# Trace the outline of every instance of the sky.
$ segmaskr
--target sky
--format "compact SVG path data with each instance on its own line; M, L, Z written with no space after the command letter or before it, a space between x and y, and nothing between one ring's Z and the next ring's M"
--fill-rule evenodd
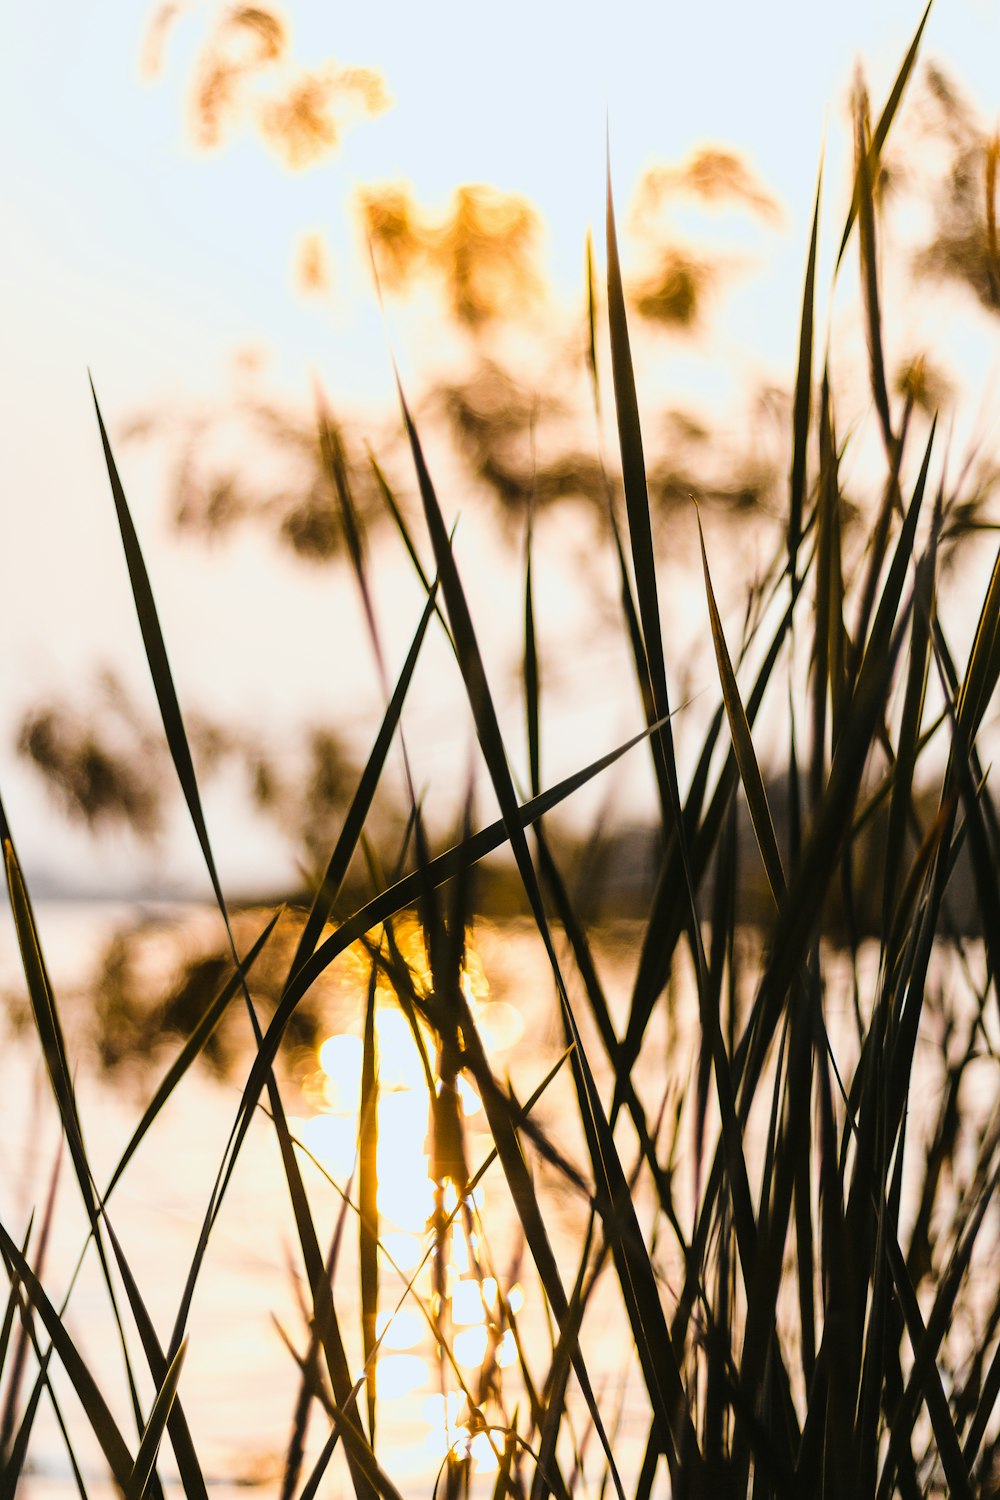
M458 183L485 182L529 198L544 218L544 270L567 309L580 303L585 232L602 235L606 137L621 215L646 167L681 160L706 141L736 148L782 208L778 227L743 226L744 277L706 364L664 344L665 379L726 403L747 380L791 381L811 200L823 151L830 225L842 220L851 149L847 103L855 66L862 62L876 110L884 99L920 16L911 0L817 6L797 0L664 4L509 0L502 8L441 0L350 5L300 0L284 9L296 62L313 67L326 59L379 70L391 102L386 111L347 130L337 151L309 170L291 173L249 128L236 128L218 151L198 150L189 131L190 80L218 5L187 5L170 31L158 77L141 70L152 7L141 0L8 8L0 70L5 226L0 245L0 470L4 477L0 589L0 787L25 856L69 885L150 874L149 856L129 842L91 845L53 817L44 793L12 752L13 724L36 696L83 695L94 666L111 665L153 714L86 378L92 372L145 547L182 703L291 735L306 698L365 738L377 724L381 702L346 573L304 573L249 534L211 550L177 543L166 518L164 447L125 443L123 433L138 415L224 405L239 385L239 351L257 351L268 393L308 410L314 373L336 402L380 422L394 404L390 342L408 390L419 391L436 356L426 309L379 308L351 206L361 185L405 179L418 203L441 209ZM937 0L922 49L956 76L989 120L996 111L999 0ZM571 693L552 759L564 771L579 742L600 750L633 727L632 705L608 702L597 671L592 693ZM236 792L219 788L209 811L227 840L222 863L235 881L284 857L272 835L241 820ZM387 560L378 573L388 637L399 660L420 606L401 561ZM323 301L301 295L293 268L303 234L323 234L331 261L331 294ZM499 561L476 586L486 618L505 614L517 569ZM468 556L496 553L488 521L466 500L461 531ZM180 884L195 866L187 834L171 834L156 863ZM553 628L576 607L555 564L543 576ZM451 766L467 754L467 730L453 731L442 754ZM819 286L826 288L837 234L823 238ZM427 708L423 729L443 736L440 712ZM973 371L989 368L987 351L970 345ZM448 515L464 507L446 495Z

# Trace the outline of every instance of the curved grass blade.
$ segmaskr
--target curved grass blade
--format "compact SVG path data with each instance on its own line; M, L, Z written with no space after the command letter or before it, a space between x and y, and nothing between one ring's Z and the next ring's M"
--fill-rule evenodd
M397 913L416 904L428 882L436 888L507 842L507 830L502 820L498 820L462 844L433 859L428 866L400 879L341 924L298 970L285 989L267 1029L247 1081L220 1181L228 1180L243 1137L291 1013L304 994L331 963L350 946ZM524 828L531 825L649 736L646 729L584 769L571 775L519 809Z

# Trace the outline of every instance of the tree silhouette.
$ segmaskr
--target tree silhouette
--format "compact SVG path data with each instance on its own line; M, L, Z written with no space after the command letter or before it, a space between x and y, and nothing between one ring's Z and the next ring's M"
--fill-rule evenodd
M983 308L994 314L1000 313L1000 244L997 227L997 182L1000 163L1000 133L986 129L962 93L937 67L930 66L926 69L922 129L923 139L934 138L947 144L949 158L946 170L937 183L934 197L935 227L929 242L919 250L915 262L918 273L924 277L956 283L970 290Z
M190 123L196 143L203 149L217 148L239 125L248 124L294 170L313 165L338 146L345 130L360 120L380 113L390 102L382 76L373 68L328 60L309 69L293 61L289 28L274 10L264 6L228 5L218 9L210 23L195 70L190 99ZM162 71L169 33L182 11L176 0L166 0L154 13L147 30L143 60L145 75L153 78Z
M389 297L432 289L457 351L448 368L431 373L413 402L422 423L442 428L481 493L494 501L502 532L519 543L529 509L583 504L601 519L621 501L618 476L606 470L594 443L592 398L588 391L586 313L579 305L568 313L546 281L541 260L544 224L527 199L484 184L462 184L437 210L420 203L405 182L363 185L354 203L359 228ZM239 525L260 524L305 564L327 564L346 553L343 507L318 438L314 411L294 411L268 397L252 373L234 399L214 407L136 415L125 437L167 446L173 520L180 534L217 542ZM193 139L208 151L247 126L292 169L308 169L340 145L345 129L387 106L387 85L374 70L353 64L296 62L289 24L268 6L216 6L207 24L190 89ZM673 209L684 201L732 209L773 228L781 219L776 201L734 151L714 145L645 171L623 220L623 245L635 268L626 285L635 339L704 334L728 270L723 258L679 235ZM919 144L929 137L946 149L947 167L937 186L935 234L915 258L917 274L966 284L988 311L998 311L996 197L998 143L939 70L925 71L924 101L908 146L880 168L876 199L883 217L914 185ZM649 418L648 491L655 507L667 513L696 499L705 511L754 520L782 510L789 463L790 395L768 387L755 394L745 432L734 437L702 413L668 406ZM19 750L48 778L60 803L97 830L121 820L147 836L161 824L148 731L106 678L96 683L90 707L42 704L24 716ZM253 805L282 821L307 863L319 859L351 767L341 742L326 725L306 731L308 796L300 807L278 774L271 749L228 729L205 724L197 747L202 766L241 763ZM366 532L385 522L384 475L404 515L415 499L394 413L381 430L356 433L346 410L331 419L357 524ZM983 454L964 474L962 497L948 511L945 537L987 524L997 465ZM932 413L949 397L948 378L927 355L915 353L897 367L893 387L914 409ZM312 294L329 287L331 274L324 243L313 234L300 247L300 284ZM166 2L154 13L146 41L146 72L160 72L179 5ZM531 353L513 357L502 336L516 323ZM843 527L864 510L861 496L855 511L845 504ZM378 453L381 473L374 472L367 443Z

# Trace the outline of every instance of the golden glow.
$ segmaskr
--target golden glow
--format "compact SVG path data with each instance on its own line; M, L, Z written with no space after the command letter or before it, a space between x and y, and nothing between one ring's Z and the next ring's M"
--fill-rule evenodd
M466 1404L464 1393L457 1391L449 1391L446 1395L436 1392L428 1396L422 1404L422 1414L432 1427L452 1429L457 1428Z
M457 1081L457 1088L464 1116L471 1117L480 1111L482 1107L480 1098L472 1084L468 1082L463 1075L459 1075Z
M414 1308L402 1307L394 1315L389 1309L379 1312L376 1319L376 1335L381 1341L381 1348L390 1351L409 1351L420 1343L426 1331L426 1325L422 1317Z
M473 1463L476 1473L487 1474L495 1472L499 1467L498 1457L489 1436L484 1431L473 1435L468 1445L468 1451Z
M380 1399L389 1400L400 1399L411 1396L426 1385L429 1372L428 1362L417 1355L406 1353L392 1353L378 1361L378 1394Z
M417 1234L405 1231L388 1231L380 1233L380 1242L388 1255L401 1272L409 1273L416 1270L424 1254L424 1245L421 1237Z
M492 1001L481 1009L476 1016L477 1029L488 1052L502 1051L515 1045L522 1037L524 1030L524 1023L520 1014L512 1005L502 1001Z
M442 1198L442 1204L445 1214L450 1216L454 1214L457 1209L459 1201L457 1190L454 1183L450 1180L445 1183Z
M356 1114L360 1103L363 1044L359 1037L349 1034L337 1034L327 1039L319 1049L319 1063L326 1077L325 1091L328 1107L334 1114Z
M503 1295L494 1276L486 1274L479 1228L484 1205L483 1185L467 1195L468 1214L461 1211L461 1188L432 1152L431 1111L427 1073L439 1064L437 1039L419 1021L417 1037L385 974L378 974L375 996L375 1056L378 1085L377 1186L380 1244L401 1273L412 1274L426 1255L429 1233L443 1236L443 1278L428 1259L413 1288L436 1317L458 1368L476 1373L492 1354L501 1370L518 1363L512 1330L504 1327L505 1309L518 1310L524 1299L517 1285ZM369 950L361 946L347 954L348 992L357 994L357 1020L347 1029L327 1038L318 1049L319 1072L303 1085L304 1098L319 1111L301 1124L302 1140L345 1187L357 1167L364 1045L360 1034L371 965ZM394 1309L398 1292L392 1292L393 1304L377 1312L379 1399L398 1400L426 1390L435 1358L434 1337L415 1304ZM496 1472L497 1448L483 1429L483 1413L470 1411L464 1389L428 1395L420 1407L432 1430L425 1446L439 1458L468 1459L477 1473ZM518 1011L504 1002L491 1000L483 966L470 941L461 983L471 1016L490 1054L514 1046L524 1030ZM430 989L431 979L419 929L404 922L393 933L417 994ZM454 1079L459 1107L457 1129L482 1112L482 1102L474 1084L461 1073ZM468 1149L480 1138L470 1132L464 1136L470 1168L478 1152ZM431 1174L434 1160L443 1179L435 1182Z
M483 1299L480 1293L479 1283L474 1280L460 1280L455 1285L452 1294L452 1305L451 1312L453 1323L460 1325L477 1324L482 1322L484 1313Z
M453 1235L449 1263L449 1270L453 1272L456 1278L469 1273L471 1266L468 1250L468 1246L464 1235Z
M483 1323L463 1328L454 1335L453 1352L456 1362L460 1367L468 1369L478 1369L482 1367L487 1353L489 1341L489 1331Z
M379 1086L385 1091L414 1089L423 1087L424 1077L412 1031L406 1018L399 1009L387 1005L377 1008L375 1025L378 1053Z
M357 1148L356 1125L355 1120L331 1114L320 1114L304 1122L301 1131L301 1138L306 1146L335 1178L347 1179L353 1171Z
M509 1327L503 1334L496 1352L496 1362L499 1368L503 1369L508 1368L516 1364L518 1360L518 1354L513 1332Z

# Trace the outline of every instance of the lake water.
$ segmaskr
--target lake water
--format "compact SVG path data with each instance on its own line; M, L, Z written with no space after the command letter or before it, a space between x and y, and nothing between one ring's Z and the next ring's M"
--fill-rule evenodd
M550 1345L536 1284L498 1166L486 1173L467 1225L455 1220L444 1276L458 1370L441 1371L429 1329L412 1296L392 1313L430 1241L425 1224L436 1207L428 1171L428 1100L419 1055L402 1013L385 998L378 1011L381 1087L379 1169L382 1242L399 1270L383 1262L379 1324L388 1323L378 1365L378 1458L406 1496L430 1495L447 1447L468 1437L460 1378L474 1386L501 1298L514 1311L529 1367L543 1376ZM300 1377L278 1327L301 1354L307 1342L296 1239L273 1128L260 1112L244 1148L210 1246L194 1302L181 1396L213 1497L258 1485L277 1493ZM240 1074L219 1082L200 1064L189 1075L152 1128L111 1201L110 1220L129 1258L163 1344L167 1341L217 1169L239 1102ZM129 907L42 904L37 912L42 939L70 1043L88 1152L99 1184L107 1180L177 1042L167 1044L152 1067L103 1076L88 1041L98 965L110 934L137 921ZM317 1160L303 1159L303 1171L324 1249L335 1231L342 1202L322 1171L346 1188L354 1167L366 970L358 956L348 955L328 977L319 1047L288 1059L281 1089L293 1131ZM496 1076L509 1079L523 1100L563 1051L551 978L532 927L478 924L468 975L469 996ZM31 1207L41 1207L58 1153L58 1124L37 1042L29 1026L0 1052L0 1217L15 1240L22 1238ZM648 1407L609 1276L583 1324L583 1347L624 1475L637 1474L648 1429ZM690 1080L698 1039L689 987L681 971L651 1026L636 1075L652 1119L665 1099L665 1119ZM91 1250L69 1305L68 1324L131 1445L134 1439L107 1295ZM136 937L137 972L150 987L168 981L180 960L218 942L217 916L194 907L155 914ZM86 1234L80 1196L68 1161L63 1163L43 1283L59 1302ZM567 1287L575 1276L585 1216L581 1201L550 1167L534 1166L547 1225ZM75 1494L70 1468L48 1401L43 1400L22 1492L32 1500ZM362 1370L357 1218L346 1213L334 1293L353 1372ZM620 1027L641 933L625 924L600 936L600 971ZM90 1495L113 1494L105 1464L62 1371L54 1379ZM559 1077L538 1106L536 1117L573 1162L585 1162L568 1075ZM828 1015L843 1072L849 1077L855 1054L846 966L832 959ZM486 1158L491 1142L476 1092L463 1083L460 1090L470 1169ZM5 916L0 943L0 986L14 1015L24 991L10 919ZM511 1331L493 1337L507 1414L524 1398ZM927 1102L937 1101L939 1055L930 1016L922 1050ZM682 1266L672 1246L660 1242L656 1259L668 1303L679 1284ZM491 1494L496 1461L482 1437L475 1439L476 1491ZM321 1494L350 1494L342 1457L336 1455ZM588 1054L606 1085L600 1050L581 1003L578 1010ZM682 1128L677 1176L678 1204L690 1190ZM306 1466L326 1437L326 1420L313 1417ZM587 1473L601 1476L599 1445L591 1434L586 1451ZM429 1264L414 1284L425 1299L435 1291ZM982 1110L990 1109L996 1081L981 1074ZM618 1134L626 1167L635 1157L629 1130ZM870 984L877 953L862 953L863 984ZM160 1470L169 1488L173 1459L165 1449ZM764 1122L750 1118L748 1154ZM586 1433L585 1415L573 1408L577 1439ZM135 1337L129 1340L137 1370L144 1366Z

